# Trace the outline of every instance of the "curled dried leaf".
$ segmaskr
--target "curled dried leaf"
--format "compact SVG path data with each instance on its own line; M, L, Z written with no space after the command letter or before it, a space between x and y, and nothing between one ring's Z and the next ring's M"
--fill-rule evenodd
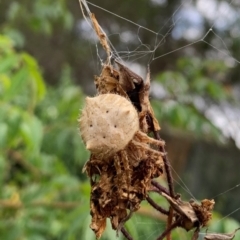
M133 91L138 85L142 85L143 81L143 79L138 75L122 64L116 60L115 61L119 68L119 82L122 87L125 90L123 91L129 92Z
M232 233L223 234L215 233L209 233L203 238L206 240L232 240L235 236L236 233L240 228L238 228Z
M152 107L149 100L150 84L150 70L148 69L147 77L145 83L143 83L139 91L139 100L141 104L141 111L139 115L140 122L141 128L144 132L149 132L149 128L150 129L156 132L160 130L160 127L158 122L156 118L155 117ZM149 126L149 119L150 117L151 121L153 124L153 129L151 129L152 126Z
M114 93L122 96L126 98L128 98L128 96L126 92L124 91L119 82L119 73L109 65L104 65L100 76L95 76L95 83L98 94Z
M182 201L180 198L175 199L171 197L165 193L162 192L162 194L169 202L172 207L182 220L181 223L181 227L182 227L188 231L192 229L197 227L198 228L201 226L205 226L212 217L212 210L215 203L214 200L210 200L206 199L202 200L201 205L192 200L189 202Z
M212 198L212 200L205 199L201 201L201 205L193 201L190 201L191 204L200 222L202 227L206 226L210 219L211 221L212 217L212 212L215 202Z
M182 201L180 198L176 199L174 199L166 194L164 193L161 194L167 199L174 210L182 217L181 226L182 227L188 231L198 226L199 226L199 220L192 206L189 202Z

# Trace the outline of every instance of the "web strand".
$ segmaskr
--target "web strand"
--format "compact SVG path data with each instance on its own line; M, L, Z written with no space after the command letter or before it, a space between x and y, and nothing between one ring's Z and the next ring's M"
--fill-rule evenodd
M237 58L235 58L231 55L227 46L223 39L216 33L213 29L219 19L214 20L210 27L204 35L197 40L193 42L163 54L156 56L155 55L156 50L165 42L168 35L171 34L172 30L179 20L180 22L181 19L174 20L175 16L180 10L184 6L182 4L178 7L172 15L172 17L168 19L158 32L151 29L143 26L127 18L121 16L104 8L89 1L83 0L85 8L88 4L105 12L123 20L134 25L138 27L137 36L139 42L141 47L146 47L147 51L138 51L139 47L131 51L117 51L111 43L111 41L109 41L110 44L115 56L119 59L123 58L128 59L132 57L136 56L135 61L149 54L151 55L150 59L152 59L149 63L158 59L182 50L198 43L203 42L211 47L220 53L230 57L237 63L239 64L240 62ZM140 29L147 31L155 35L155 46L151 49L148 45L144 44L139 36ZM224 47L228 51L226 52L205 40L208 35L211 31L220 41ZM167 24L170 20L174 23L170 26L168 31L164 34L159 33ZM228 3L230 7L234 2L233 0ZM161 40L157 41L159 36L162 36ZM87 6L87 13L91 12ZM192 3L192 0L186 3ZM120 55L123 54L123 56Z

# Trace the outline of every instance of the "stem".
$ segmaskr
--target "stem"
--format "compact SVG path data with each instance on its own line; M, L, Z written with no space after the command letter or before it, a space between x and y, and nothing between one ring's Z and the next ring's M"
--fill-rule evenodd
M169 210L169 212L167 224L167 229L170 228L171 224L172 226L173 216L173 209L170 205ZM170 231L167 235L167 240L171 240L171 233Z
M147 195L146 199L150 205L158 211L165 215L168 215L169 213L169 211L165 210L165 209L158 205L148 196Z
M194 234L191 239L192 240L197 240L198 238L200 229L198 227L194 232Z
M153 186L157 188L157 190L160 190L157 192L161 191L159 192L164 192L165 194L170 195L169 191L164 187L160 185L157 181L152 180L151 182Z
M125 238L129 240L133 240L133 239L124 227L123 228L122 226L121 231L125 237Z
M180 222L180 219L174 223L161 234L157 239L158 240L163 240L165 236L166 236L174 229L179 226Z
M170 163L168 159L166 154L162 157L163 159L163 160L165 168L167 179L170 195L173 198L175 198L175 195L173 185L173 179L170 167ZM154 135L157 140L161 140L161 138L159 132L155 131L154 130ZM166 153L164 146L160 146L159 149L161 152Z

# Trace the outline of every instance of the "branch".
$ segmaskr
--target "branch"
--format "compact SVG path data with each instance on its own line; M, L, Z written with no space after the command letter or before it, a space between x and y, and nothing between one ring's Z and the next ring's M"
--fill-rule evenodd
M171 231L180 225L181 219L178 220L174 223L161 234L157 239L158 240L163 240L165 236L167 236L170 232L171 234Z
M165 168L167 179L170 195L173 198L175 198L175 196L173 184L173 179L170 167L170 163L168 159L167 154L166 154L163 157L162 156L163 160ZM157 140L161 141L161 138L159 132L154 131L154 135ZM159 150L164 153L166 153L164 146L160 146L162 147L159 147Z
M130 240L134 240L133 239L124 227L123 228L122 226L121 231L126 238L126 239Z
M148 196L147 195L146 199L150 205L158 211L165 215L168 215L169 213L169 211L165 210L165 209L158 205Z

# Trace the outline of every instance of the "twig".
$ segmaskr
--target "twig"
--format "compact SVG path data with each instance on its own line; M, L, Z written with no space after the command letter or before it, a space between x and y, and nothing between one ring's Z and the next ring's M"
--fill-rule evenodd
M170 167L170 163L167 157L167 155L164 155L163 158L163 160L165 168L167 179L170 195L173 198L175 198L175 196L173 184L173 179ZM157 140L161 141L161 138L159 132L154 131L154 135ZM161 152L166 153L164 146L160 146L159 149Z
M125 237L125 238L129 240L133 240L133 239L124 227L123 228L122 226L121 231Z
M179 219L174 223L161 234L157 239L158 240L163 240L165 236L169 235L167 234L169 233L174 229L180 225L181 219Z
M170 205L169 209L169 213L167 223L167 229L171 227L173 219L173 209ZM166 238L168 239L166 240L171 240L171 232L168 233Z
M197 240L199 235L200 228L199 227L195 229L197 230L195 230L193 235L191 239L192 240Z
M122 229L124 224L126 223L124 222L127 222L131 217L133 212L134 211L130 210L129 214L121 221L117 229L117 234L120 228L121 229Z
M159 192L163 192L168 195L170 195L169 191L158 183L157 181L152 180L151 182L153 186L157 188L157 191L155 190L151 190L153 191Z
M165 215L168 215L169 213L169 211L165 210L165 209L158 205L148 196L147 195L146 199L150 205L156 209L158 211Z
M169 189L170 196L173 198L175 198L175 196L173 184L173 179L170 167L170 163L167 156L166 151L164 147L165 146L159 146L160 153L161 152L165 153L164 154L162 157L163 159L165 170L167 178L168 185ZM156 131L154 127L154 123L152 118L150 116L148 119L149 121L150 127L152 131L154 134L155 139L156 139L160 141L162 140L160 136L159 131ZM153 181L152 182L153 184Z

